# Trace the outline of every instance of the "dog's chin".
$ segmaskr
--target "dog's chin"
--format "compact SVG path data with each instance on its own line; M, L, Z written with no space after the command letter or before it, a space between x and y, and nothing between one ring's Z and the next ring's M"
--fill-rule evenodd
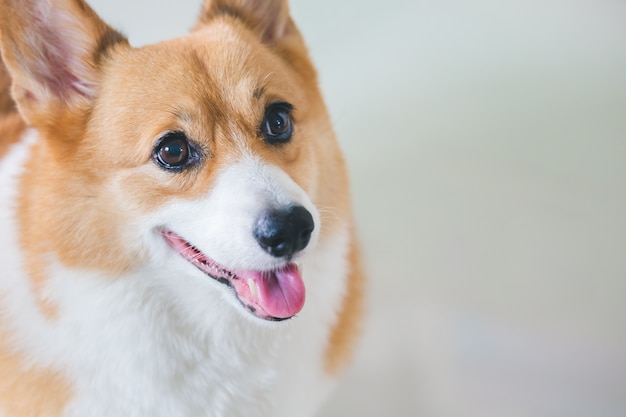
M270 270L252 270L230 269L209 257L192 244L176 233L167 229L161 229L161 234L171 249L210 278L230 288L241 305L253 316L266 321L283 321L291 318L302 310L305 300L305 288L299 268L295 263L286 263L280 267Z

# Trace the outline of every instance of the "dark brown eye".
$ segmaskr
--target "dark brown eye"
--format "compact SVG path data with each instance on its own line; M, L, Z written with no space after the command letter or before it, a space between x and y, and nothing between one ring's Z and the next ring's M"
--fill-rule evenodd
M155 149L154 154L155 160L163 167L169 169L177 170L181 169L189 163L192 153L188 140L184 133L180 132L172 132L168 133L160 139Z
M293 122L291 114L292 106L287 103L276 103L271 105L267 108L261 129L265 142L269 144L281 144L289 142L293 134Z

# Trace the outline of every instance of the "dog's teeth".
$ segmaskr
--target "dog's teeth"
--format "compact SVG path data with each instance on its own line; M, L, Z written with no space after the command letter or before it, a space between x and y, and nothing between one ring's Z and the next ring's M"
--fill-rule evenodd
M258 298L258 292L256 284L252 279L248 279L248 281L247 281L250 291L251 294L254 299Z

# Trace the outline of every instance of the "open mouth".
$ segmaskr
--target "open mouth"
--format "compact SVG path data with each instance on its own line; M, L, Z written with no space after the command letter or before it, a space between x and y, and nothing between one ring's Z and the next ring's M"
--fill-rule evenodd
M180 236L170 230L162 230L161 233L170 247L190 263L210 277L231 288L242 305L255 316L262 319L272 321L279 321L291 318L302 310L305 300L305 287L298 266L292 262L280 268L267 271L243 270L230 270L210 258Z

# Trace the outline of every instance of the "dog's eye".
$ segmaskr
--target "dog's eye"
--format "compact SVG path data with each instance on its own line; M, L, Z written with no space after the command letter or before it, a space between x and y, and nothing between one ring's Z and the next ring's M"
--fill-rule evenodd
M281 144L289 142L293 134L293 122L291 114L292 106L287 103L276 103L269 106L266 110L264 120L261 129L265 142L269 144Z
M175 170L182 169L190 160L192 153L188 140L184 133L180 132L169 132L159 140L154 152L154 157L158 164L165 168Z

